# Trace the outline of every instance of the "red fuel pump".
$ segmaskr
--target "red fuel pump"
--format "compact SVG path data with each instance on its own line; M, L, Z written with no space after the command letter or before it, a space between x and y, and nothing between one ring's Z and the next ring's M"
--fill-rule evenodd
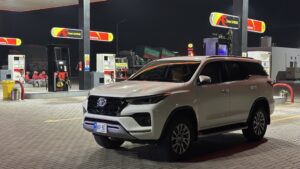
M68 91L68 90L71 86L70 87L70 82L67 67L65 61L59 60L57 62L57 70L54 74L54 87L55 91Z
M69 49L67 46L57 45L48 45L48 91L52 92L67 91L71 88L70 81L70 54ZM80 69L80 64L79 67Z

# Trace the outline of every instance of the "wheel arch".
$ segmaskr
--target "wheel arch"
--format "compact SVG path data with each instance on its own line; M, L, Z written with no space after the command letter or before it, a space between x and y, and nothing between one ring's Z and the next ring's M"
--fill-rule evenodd
M271 123L270 114L270 108L268 100L264 97L259 97L261 98L257 98L252 105L247 121L249 121L249 119L251 116L251 115L257 106L262 106L264 107L267 114L267 124L270 124Z
M166 134L168 127L170 123L174 118L182 116L191 118L192 120L193 128L194 126L195 139L197 139L198 135L198 122L196 114L194 110L191 106L180 106L182 107L178 107L173 110L168 117L163 127L162 134L161 132L160 140Z

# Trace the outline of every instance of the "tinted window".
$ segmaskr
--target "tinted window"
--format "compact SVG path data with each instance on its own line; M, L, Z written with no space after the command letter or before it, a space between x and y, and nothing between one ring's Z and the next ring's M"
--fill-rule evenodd
M245 73L247 73L249 75L257 75L268 76L261 64L257 63L249 62L240 62L241 67Z
M223 68L223 63L221 62L213 62L209 63L205 66L200 75L210 76L209 77L211 78L212 82L212 84L224 82L225 80L224 72L225 72Z
M242 69L240 64L237 62L225 62L227 70L228 76L228 80L231 81L243 80L247 78L248 77L247 73L242 70L244 69Z
M176 61L154 61L144 67L140 70L132 77L128 80L152 81L169 82L171 82L180 83L189 81L201 63L199 62Z

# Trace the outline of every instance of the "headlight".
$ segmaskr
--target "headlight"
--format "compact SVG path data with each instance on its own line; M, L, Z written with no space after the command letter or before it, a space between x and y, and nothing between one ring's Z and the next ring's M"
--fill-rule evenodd
M171 94L166 93L168 94L164 94L149 96L141 97L133 98L129 98L125 100L130 104L137 105L150 104L154 104L159 102Z

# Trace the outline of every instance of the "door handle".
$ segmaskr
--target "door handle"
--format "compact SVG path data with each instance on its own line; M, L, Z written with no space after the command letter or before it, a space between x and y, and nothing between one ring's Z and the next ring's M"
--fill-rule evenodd
M257 86L255 85L251 85L250 88L252 90L256 90L257 88Z

